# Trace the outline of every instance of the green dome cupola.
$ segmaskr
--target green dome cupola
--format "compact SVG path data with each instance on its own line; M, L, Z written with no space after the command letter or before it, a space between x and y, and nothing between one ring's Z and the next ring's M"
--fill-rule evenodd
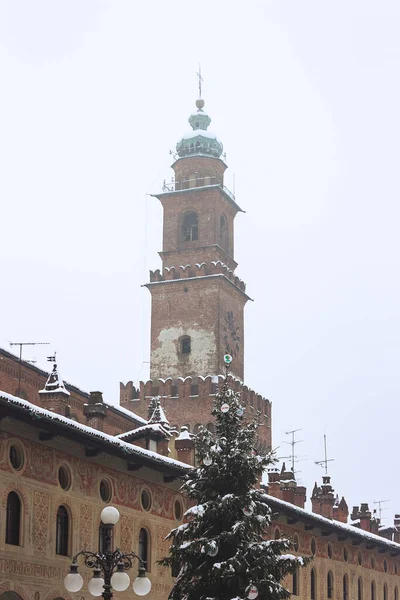
M205 102L201 97L196 100L197 112L192 114L188 119L193 131L185 134L177 144L176 150L180 158L188 156L199 155L205 155L219 158L223 151L223 146L216 135L207 130L208 127L211 122L211 118L203 110Z

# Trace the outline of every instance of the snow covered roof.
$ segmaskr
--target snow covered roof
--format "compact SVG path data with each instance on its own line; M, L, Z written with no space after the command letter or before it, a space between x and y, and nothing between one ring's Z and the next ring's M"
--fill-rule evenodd
M178 441L186 439L193 439L194 436L189 431L187 426L181 426L181 428L179 434L176 438L176 441Z
M339 534L351 536L360 539L367 544L383 546L388 551L400 554L400 544L387 539L378 535L360 529L352 525L329 519L320 515L313 513L277 498L264 494L263 498L268 505L280 512L286 513L292 516L296 515L299 520L312 521L315 526L321 528L334 530Z
M54 361L53 370L49 375L47 379L46 383L43 389L39 390L39 394L51 394L60 393L69 396L70 392L66 389L63 381L61 377L59 372L57 363Z
M150 423L148 424L137 428L130 431L126 432L116 435L116 437L122 440L128 441L140 438L140 437L152 434L156 434L156 437L160 437L167 438L171 436L171 433L164 428L160 423Z
M146 424L147 420L127 409L121 406L104 402L104 403L109 410L115 413L119 413L130 419L131 421L142 424ZM64 386L68 392L75 393L89 399L90 394L84 390L64 380ZM23 367L43 377L48 377L49 373L45 371L33 364L22 360L21 362ZM19 357L16 355L0 347L0 355L19 363Z
M44 409L24 400L7 393L0 391L0 404L6 416L31 420L35 423L41 422L51 424L53 428L67 435L73 433L73 437L77 442L81 441L88 446L98 445L104 452L110 452L125 458L139 461L145 466L159 470L173 473L177 476L182 476L193 467L182 462L139 447L122 440L117 437L102 432L63 416Z
M110 404L105 402L104 403L107 407L108 408L114 411L118 412L131 419L139 423L146 424L147 424L147 420L133 412L119 405Z

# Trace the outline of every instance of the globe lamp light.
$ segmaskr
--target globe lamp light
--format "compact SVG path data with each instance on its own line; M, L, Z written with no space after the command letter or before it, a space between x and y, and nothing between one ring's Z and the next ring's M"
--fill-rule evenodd
M118 564L117 571L112 575L111 580L111 584L114 590L119 592L123 592L129 587L130 581L129 575L125 572L124 568L124 564L122 562Z
M104 590L104 580L101 576L101 572L100 569L95 569L94 572L93 578L89 581L88 585L88 589L91 595L96 597L101 596Z
M78 567L77 564L71 564L70 568L70 572L64 579L64 585L67 591L72 593L77 592L82 589L83 583L83 579L81 575L77 572Z
M145 596L150 592L151 588L151 582L146 576L146 572L144 567L140 567L138 576L136 578L133 582L132 588L135 593L140 596Z
M101 521L106 525L114 525L118 522L120 515L119 511L114 507L112 506L106 506L102 511L100 517L101 517Z

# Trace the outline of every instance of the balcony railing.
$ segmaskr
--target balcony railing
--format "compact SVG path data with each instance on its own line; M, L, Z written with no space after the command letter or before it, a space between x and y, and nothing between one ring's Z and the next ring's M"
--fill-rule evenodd
M185 190L217 185L219 187L235 202L235 196L227 187L223 185L219 179L213 176L207 176L205 177L201 177L194 179L184 179L177 181L173 179L169 181L164 180L162 188L162 192L166 193Z

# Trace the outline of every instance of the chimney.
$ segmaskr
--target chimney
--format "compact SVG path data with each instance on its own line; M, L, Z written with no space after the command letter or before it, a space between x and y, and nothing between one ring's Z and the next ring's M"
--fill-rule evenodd
M312 511L317 514L329 519L333 519L333 507L335 502L335 498L333 493L333 489L330 483L330 477L326 474L323 478L323 482L321 487L318 487L316 483L314 487L311 499L312 503Z
M86 417L86 424L90 427L99 431L104 431L104 421L107 415L107 408L103 401L102 392L94 391L89 393L90 394L88 403L84 404L84 408L83 412Z
M41 407L63 416L68 416L68 406L67 402L70 394L65 387L64 383L60 376L57 364L58 363L54 362L53 369L49 376L43 389L38 392L39 393L40 403ZM56 360L54 356L52 360Z
M178 460L190 465L194 465L194 445L195 445L193 437L188 430L188 426L181 426L179 435L175 439L175 449L177 453Z
M343 523L347 523L347 521L349 513L348 506L343 496L341 500L339 503L335 503L335 505L333 508L333 519Z
M297 487L294 492L294 504L300 508L304 508L305 507L306 497L306 487L302 486L297 486Z
M279 484L280 476L278 468L268 468L268 494L273 497L280 498L280 482Z
M286 470L286 466L284 462L283 464L280 476L280 498L285 501L294 504L294 498L295 490L297 486L293 472L289 470Z
M360 519L360 528L364 530L370 532L371 530L371 513L369 509L368 503L361 503L360 510L358 514L358 518Z
M394 526L395 530L394 535L394 540L396 543L400 543L400 514L395 514L394 521Z

